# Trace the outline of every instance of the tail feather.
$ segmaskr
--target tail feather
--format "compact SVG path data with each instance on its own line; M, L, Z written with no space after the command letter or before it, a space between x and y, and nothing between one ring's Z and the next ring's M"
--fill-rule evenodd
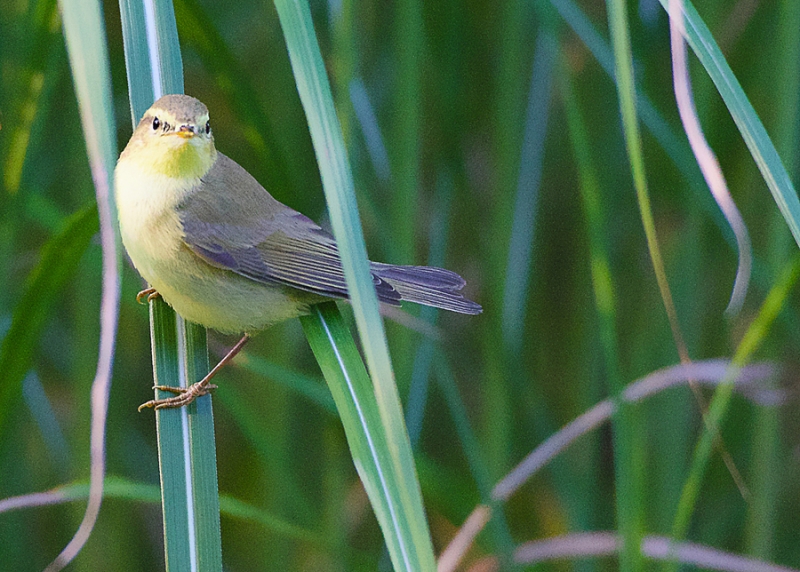
M464 279L454 272L444 269L432 267L410 266L402 266L376 263L372 263L371 268L373 274L394 288L403 300L465 314L478 314L483 311L480 305L466 298L458 292L466 285Z
M390 281L394 280L442 290L457 291L461 290L466 284L465 280L458 274L449 270L440 268L423 266L406 266L377 263L372 262L371 269L379 276Z

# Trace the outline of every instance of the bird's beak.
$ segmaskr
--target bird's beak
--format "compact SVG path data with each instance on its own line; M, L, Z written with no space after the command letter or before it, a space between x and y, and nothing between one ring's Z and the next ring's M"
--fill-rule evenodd
M194 126L188 125L182 125L175 134L185 139L190 139L196 135L195 131Z

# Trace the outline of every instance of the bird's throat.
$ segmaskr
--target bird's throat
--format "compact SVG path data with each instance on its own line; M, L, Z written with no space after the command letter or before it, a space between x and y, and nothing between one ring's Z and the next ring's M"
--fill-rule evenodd
M216 160L217 154L213 144L196 144L192 141L176 137L172 137L154 144L143 145L127 155L126 159L134 161L143 172L152 175L163 176L178 179L198 179L205 175L211 168Z

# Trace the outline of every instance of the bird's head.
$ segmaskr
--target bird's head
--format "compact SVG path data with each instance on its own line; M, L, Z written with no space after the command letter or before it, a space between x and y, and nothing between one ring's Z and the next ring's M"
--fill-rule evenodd
M165 95L156 101L145 113L135 130L121 157L123 159L136 162L140 168L153 174L179 178L199 178L206 174L216 159L217 154L211 129L207 107L197 99L184 95Z

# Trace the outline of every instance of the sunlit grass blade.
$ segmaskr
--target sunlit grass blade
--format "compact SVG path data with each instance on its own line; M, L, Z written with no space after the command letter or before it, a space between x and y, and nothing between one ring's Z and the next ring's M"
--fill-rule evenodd
M0 434L5 430L5 424L11 411L18 406L23 380L32 365L39 338L63 288L79 268L78 263L99 228L96 207L92 205L76 213L65 222L64 228L43 247L39 261L27 279L20 299L12 316L11 325L0 346L0 370L4 374L0 384Z
M304 107L317 157L334 233L338 244L355 318L373 385L378 416L369 418L371 432L382 431L386 437L385 450L377 449L382 477L395 484L386 490L393 496L385 497L367 482L365 483L397 570L433 570L435 562L412 455L376 298L369 270L364 241L357 210L352 177L347 160L343 138L334 108L332 95L314 31L307 3L276 0L275 4L280 18L299 94ZM316 311L302 322L307 329L317 320L316 332L324 332L323 311ZM345 343L350 333L339 329L341 339L330 338L328 344ZM351 448L366 446L350 441ZM343 417L342 404L337 404Z
M45 78L45 72L55 52L54 48L60 40L57 23L57 0L48 0L38 3L31 11L31 32L34 37L23 84L25 92L15 113L9 114L13 119L13 123L5 128L9 130L4 163L3 181L7 192L13 194L18 191L29 145L33 121L38 110Z
M182 570L197 565L203 570L222 570L218 488L216 473L216 453L210 396L203 396L187 407L175 410L165 409L156 411L163 512L165 557L168 569ZM134 125L156 98L168 93L183 93L183 70L173 7L169 0L150 0L140 3L132 1L122 1L121 9L129 92ZM208 370L205 330L195 325L185 322L160 300L153 300L151 304L151 337L156 385L186 386L202 378ZM156 398L168 397L168 393L157 390Z
M685 0L683 5L687 40L716 86L737 126L798 245L800 245L800 202L793 184L777 152L762 123L707 27L689 1ZM660 0L663 7L667 10L669 0Z

